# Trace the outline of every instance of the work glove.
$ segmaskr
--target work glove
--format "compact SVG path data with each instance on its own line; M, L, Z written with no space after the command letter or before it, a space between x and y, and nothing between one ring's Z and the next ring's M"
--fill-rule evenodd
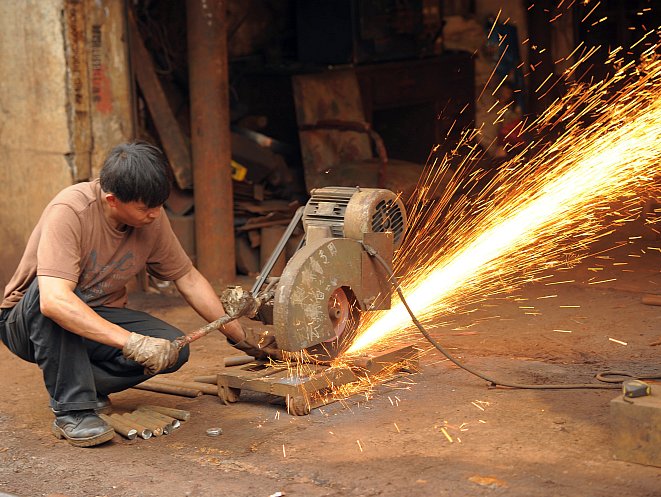
M266 360L270 358L281 360L283 359L282 352L278 347L274 336L270 335L266 332L260 333L256 333L251 330L246 330L246 338L238 343L228 338L228 343L238 350L258 360Z
M153 375L174 365L177 361L179 352L173 343L165 339L147 336L132 332L122 350L123 355L128 359L135 361L144 366L144 373Z

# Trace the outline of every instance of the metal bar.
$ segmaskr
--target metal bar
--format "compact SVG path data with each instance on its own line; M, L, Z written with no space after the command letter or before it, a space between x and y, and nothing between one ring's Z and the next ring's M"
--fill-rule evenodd
M162 384L146 383L142 383L131 387L133 388L155 392L194 398L202 395L202 391L198 389L185 388L178 386Z
M238 366L248 364L256 360L254 357L247 355L242 355L238 356L232 356L224 358L224 366L229 367Z
M296 211L283 235L265 265L251 290L252 295L256 297L267 278L285 247L287 242L291 237L296 227L302 218L304 210L304 206L300 206Z
M131 440L135 439L138 433L137 429L133 428L127 423L117 418L112 418L109 416L103 414L99 414L99 417L108 424L118 433L128 439Z
M147 408L142 407L138 407L137 411L142 412L146 412L150 416L156 419L158 419L171 425L172 429L176 429L181 426L181 422L177 419L172 417Z
M204 383L215 385L217 384L217 375L206 375L202 376L198 376L194 377L194 381Z
M266 294L256 299L250 294L239 287L232 287L240 290L241 295L239 299L235 301L224 301L227 313L214 321L205 325L190 333L179 337L172 341L179 351L188 344L210 333L219 329L226 324L245 315L252 317L260 306L268 296ZM228 287L229 294L234 293Z
M140 424L135 421L123 417L118 414L111 414L109 417L112 419L131 427L137 430L139 436L144 439L148 439L153 436L153 432L148 428Z
M193 163L193 176L195 203L195 222L197 267L210 281L227 283L235 278L235 248L233 218L233 201L231 171L231 155L228 70L227 65L227 22L226 17L227 1L213 1L187 0L186 6L191 125L191 144Z
M131 413L146 422L154 423L162 428L164 436L171 433L174 429L171 423L167 421L153 415L150 411L144 410L136 410Z
M163 426L159 423L157 423L150 419L147 419L135 412L121 414L122 417L127 420L138 424L150 430L154 437L158 437L164 434Z
M190 413L189 411L161 406L151 405L142 405L138 408L146 408L172 417L181 421L188 421L190 418Z
M209 323L190 333L173 340L173 342L179 351L185 346L202 337L213 331L217 330L224 325L236 319L239 316L232 316L225 314L215 321Z
M154 378L142 383L145 384L171 386L200 391L204 394L213 395L217 395L217 389L213 386L206 383L191 381L185 381L167 378Z

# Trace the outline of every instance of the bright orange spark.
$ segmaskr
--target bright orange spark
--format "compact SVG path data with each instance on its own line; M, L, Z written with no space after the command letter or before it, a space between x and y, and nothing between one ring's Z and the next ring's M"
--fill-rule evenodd
M561 265L568 253L573 259L592 242L605 233L614 216L626 216L626 208L615 211L608 204L627 195L631 198L653 185L653 178L661 169L661 63L650 50L641 66L623 65L613 78L588 87L577 86L547 111L538 122L554 127L563 125L564 130L556 141L531 157L525 157L532 149L523 150L503 168L503 172L477 201L445 211L439 208L433 217L412 223L412 240L399 255L400 260L415 261L402 284L409 305L422 321L452 313L458 307L531 280L533 275L544 269ZM391 310L382 313L359 334L346 354L355 354L401 336L413 324L402 303L396 303ZM413 208L411 217L421 216L423 209L419 204ZM441 215L451 219L442 225L446 230L439 229ZM432 247L439 244L439 233L446 236L433 253ZM447 192L441 203L451 197ZM423 186L420 199L426 194Z

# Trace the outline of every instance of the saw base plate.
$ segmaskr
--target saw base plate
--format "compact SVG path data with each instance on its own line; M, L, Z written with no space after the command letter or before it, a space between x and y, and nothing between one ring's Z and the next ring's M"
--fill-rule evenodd
M308 415L310 410L347 398L337 391L338 387L373 379L379 374L385 371L392 373L407 371L417 371L419 362L417 351L411 344L370 355L359 356L343 365L334 367L307 363L289 367L285 365L257 362L252 362L243 366L226 368L217 375L218 396L224 404L238 403L241 391L245 390L273 395L283 400L289 413L295 415Z

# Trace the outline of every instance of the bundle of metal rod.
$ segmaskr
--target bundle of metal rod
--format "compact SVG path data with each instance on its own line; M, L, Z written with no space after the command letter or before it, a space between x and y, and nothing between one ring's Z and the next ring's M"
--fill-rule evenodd
M99 417L102 419L114 429L116 433L118 433L128 439L131 440L135 439L138 434L138 430L129 424L118 418L112 418L104 414L99 414Z
M181 423L180 420L172 417L147 408L139 407L135 412L144 414L147 416L163 422L168 424L173 430L179 428Z
M143 439L148 439L152 437L153 433L150 429L137 422L128 419L123 417L118 414L111 414L110 416L100 415L103 419L111 425L117 432L130 439L134 439L122 432L123 428L131 429L136 431L137 436L139 436ZM117 430L116 426L124 427Z
M121 414L123 415L121 416L130 421L141 425L152 431L153 437L158 437L169 432L165 433L164 426L165 424L160 421L156 421L148 417L135 412Z
M190 412L184 410L152 405L140 405L132 412L128 412L121 415L116 413L108 415L104 414L98 415L115 430L115 432L130 440L134 440L138 436L143 439L148 439L154 436L166 435L170 433L181 426L181 421L187 421L190 417Z
M164 435L171 433L175 429L170 421L161 418L159 414L152 411L142 410L136 410L131 413L146 421L161 427ZM170 420L174 419L167 417Z

